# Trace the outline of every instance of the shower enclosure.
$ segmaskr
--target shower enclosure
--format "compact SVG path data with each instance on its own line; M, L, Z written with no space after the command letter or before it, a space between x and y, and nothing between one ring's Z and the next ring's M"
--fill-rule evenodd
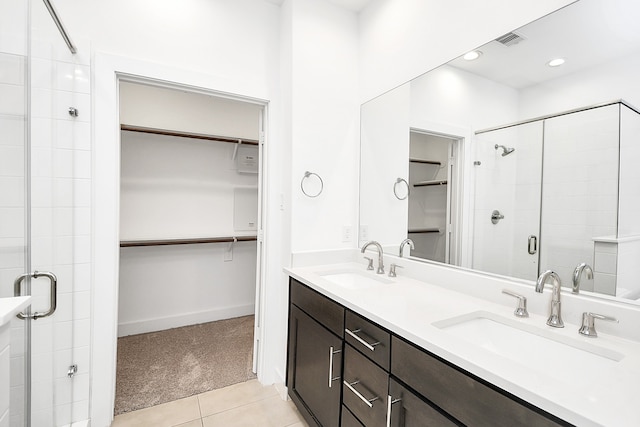
M22 295L32 295L32 306L11 322L9 414L0 414L0 424L14 426L51 426L82 425L88 418L89 379L90 185L90 102L88 52L81 56L75 56L60 35L61 24L51 19L53 9L48 2L24 0L0 3L0 189L0 297L14 297L14 281ZM34 313L52 313L44 317ZM39 272L54 272L50 276Z
M534 281L543 271L550 269L558 272L564 286L571 286L574 269L583 262L593 267L595 280L582 280L580 289L613 295L640 291L627 272L634 265L627 260L640 252L640 231L632 219L640 207L638 191L640 173L633 159L638 159L637 141L640 128L640 114L622 101L576 110L556 115L477 132L475 164L475 195L473 249L473 268L490 272Z

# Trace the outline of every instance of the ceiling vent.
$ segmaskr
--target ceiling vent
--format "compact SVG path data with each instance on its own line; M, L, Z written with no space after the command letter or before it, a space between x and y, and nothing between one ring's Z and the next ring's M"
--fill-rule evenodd
M513 32L510 32L496 39L496 41L508 47L512 46L524 40L524 38L517 34Z

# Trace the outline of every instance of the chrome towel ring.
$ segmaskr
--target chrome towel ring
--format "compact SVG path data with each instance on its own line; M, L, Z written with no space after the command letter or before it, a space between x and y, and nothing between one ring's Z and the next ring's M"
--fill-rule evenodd
M318 197L322 193L324 184L322 178L316 173L305 171L304 175L301 181L301 189L303 193L308 197L313 198ZM308 181L309 178L313 179L314 176L316 179L312 181ZM317 181L314 187L313 181ZM319 186L319 188L313 188Z
M410 188L408 182L404 179L399 177L400 178L397 178L395 184L394 182L393 190L395 197L399 200L406 200L410 192ZM398 195L397 185L401 183L404 183L406 187L406 194L402 197Z

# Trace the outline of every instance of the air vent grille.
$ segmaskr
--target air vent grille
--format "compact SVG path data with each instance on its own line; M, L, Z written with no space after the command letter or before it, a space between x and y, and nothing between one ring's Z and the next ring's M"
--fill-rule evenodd
M524 38L517 34L513 32L510 32L496 39L496 41L508 47L512 46L524 40Z

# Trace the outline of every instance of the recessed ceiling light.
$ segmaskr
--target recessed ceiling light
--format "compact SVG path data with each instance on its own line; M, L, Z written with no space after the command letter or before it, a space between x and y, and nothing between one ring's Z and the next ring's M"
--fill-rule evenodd
M551 60L546 64L550 67L556 67L564 64L565 62L566 61L562 58L556 58Z
M478 58L482 55L482 52L477 50L473 50L475 51L471 51L465 54L463 57L465 60L470 61L474 60Z

